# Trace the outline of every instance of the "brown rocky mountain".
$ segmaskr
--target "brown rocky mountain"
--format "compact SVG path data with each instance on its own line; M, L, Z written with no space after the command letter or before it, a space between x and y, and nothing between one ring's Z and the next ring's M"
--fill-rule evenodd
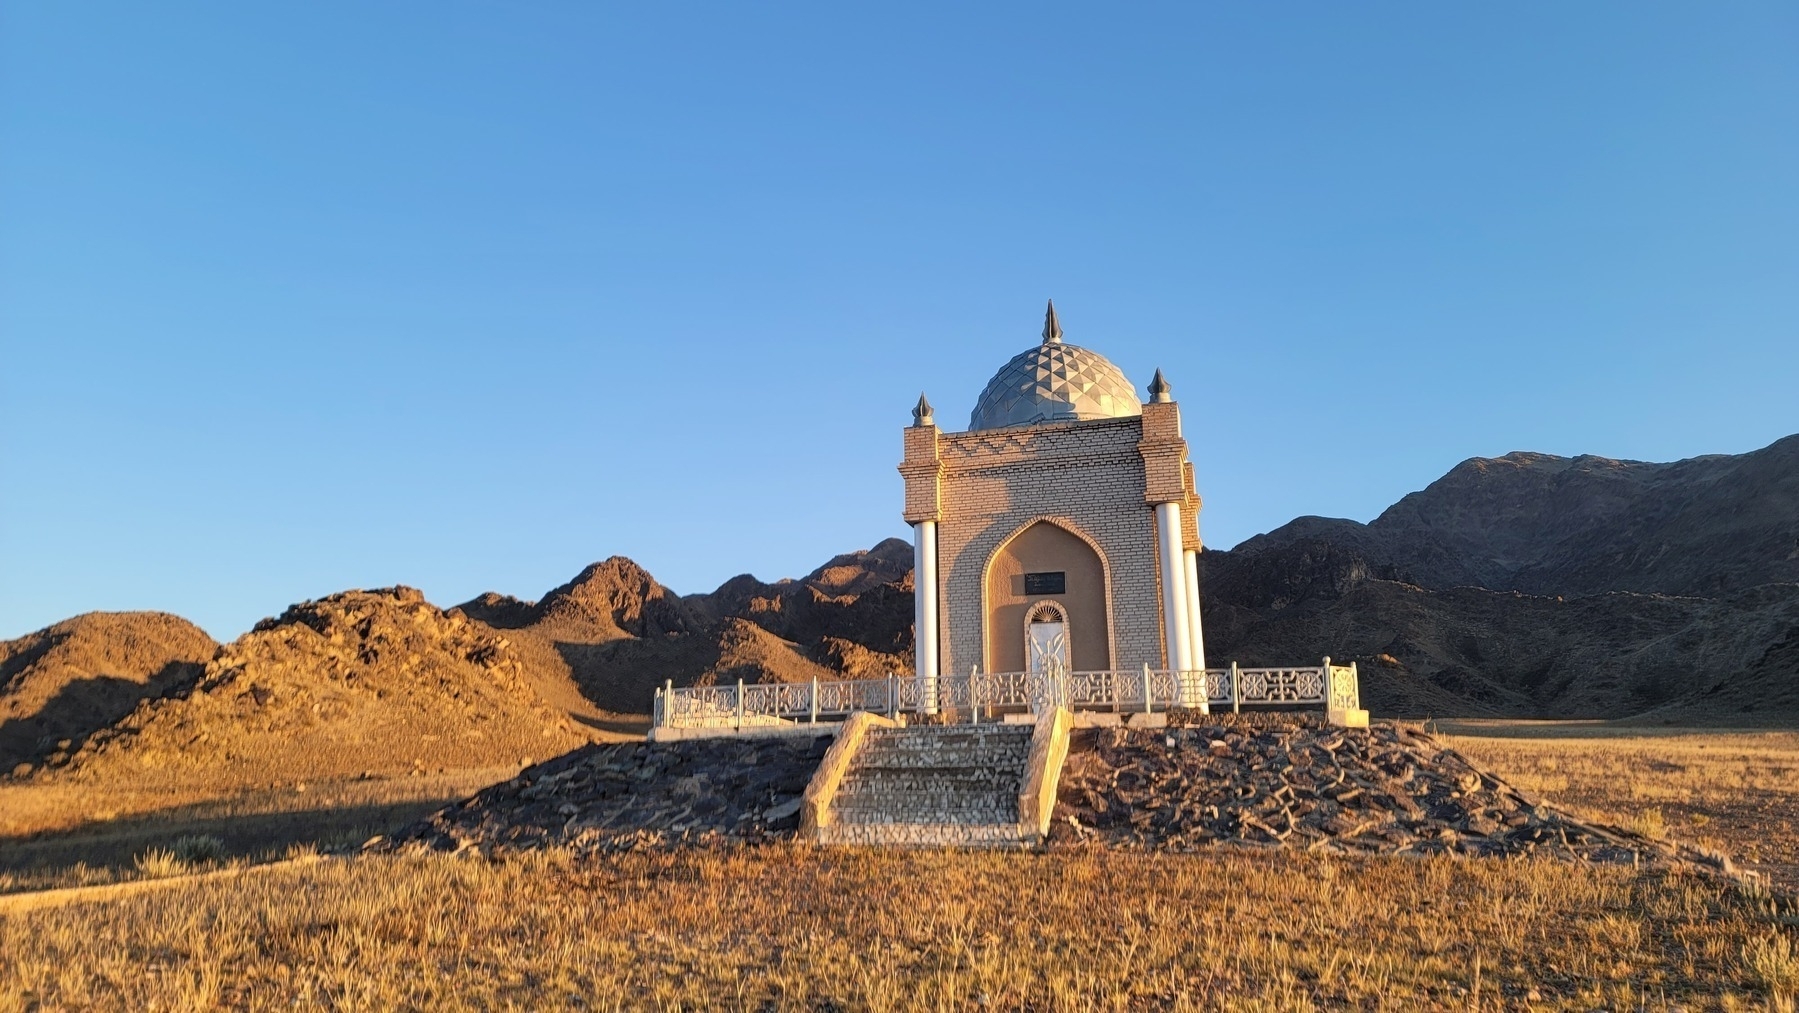
M128 714L143 699L156 697L197 677L219 646L201 629L176 616L156 612L92 613L77 616L23 637L0 643L0 773L54 751L60 741L77 739Z
M1666 464L1523 453L1465 461L1422 491L1407 495L1369 524L1309 516L1242 543L1232 552L1256 554L1298 542L1323 542L1355 553L1376 571L1427 588L1474 586L1546 595L1586 595L1617 591L1706 596L1724 594L1763 584L1799 582L1799 434L1743 455L1710 455Z
M1556 717L1622 717L1648 712L1686 720L1743 721L1799 714L1799 584L1771 584L1712 598L1616 592L1578 597L1537 596L1475 587L1431 589L1375 576L1375 568L1352 552L1317 539L1257 552L1203 552L1208 663L1291 664L1329 652L1337 661L1356 660L1363 675L1363 703L1377 714Z
M127 715L48 757L38 781L122 784L145 790L202 790L211 794L311 780L406 773L413 770L502 766L560 753L588 739L542 690L544 681L507 637L488 626L432 607L417 590L402 587L341 593L294 606L217 651L198 675L157 698L141 700Z
M892 538L868 550L837 556L804 578L766 583L746 574L730 579L711 593L679 596L659 584L646 570L622 556L593 564L536 603L489 593L459 605L455 611L516 634L518 640L554 657L591 702L610 711L643 712L657 687L671 679L678 685L736 681L805 681L813 678L872 677L911 668L911 546Z
M1377 712L1612 717L1644 712L1737 721L1799 712L1799 435L1751 453L1660 464L1526 454L1467 461L1427 488L1404 498L1369 525L1308 516L1229 550L1203 553L1208 660L1274 663L1325 652L1362 661L1367 683L1365 698Z
M501 766L562 751L616 722L616 712L642 713L663 681L804 681L910 669L910 545L891 539L873 549L839 556L803 579L764 583L744 574L709 594L679 597L623 556L590 565L536 603L488 593L444 613L411 588L349 591L293 606L222 648L184 619L155 613L89 614L0 645L0 775L41 783L104 783L188 795L215 794L275 784L437 769Z

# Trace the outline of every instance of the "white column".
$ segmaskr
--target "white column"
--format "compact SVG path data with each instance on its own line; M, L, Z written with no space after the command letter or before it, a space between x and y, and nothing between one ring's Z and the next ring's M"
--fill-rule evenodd
M1177 671L1189 671L1192 667L1189 650L1186 567L1182 547L1180 504L1176 501L1156 504L1160 566L1162 578L1163 606L1168 666Z
M926 520L915 523L915 653L920 705L923 712L934 714L938 712L939 642L937 555L936 521Z
M1185 593L1188 619L1189 655L1194 670L1202 672L1206 667L1205 653L1203 644L1198 579L1198 554L1196 550L1188 550L1184 553L1186 582ZM1203 674L1197 683L1194 705L1204 712L1209 712L1209 702Z

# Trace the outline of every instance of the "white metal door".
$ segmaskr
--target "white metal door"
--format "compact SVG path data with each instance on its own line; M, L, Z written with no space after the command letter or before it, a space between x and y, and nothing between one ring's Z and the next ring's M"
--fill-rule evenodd
M1028 634L1028 651L1027 668L1029 672L1037 674L1062 674L1069 670L1069 657L1065 622L1054 621L1050 622L1034 622L1027 624Z

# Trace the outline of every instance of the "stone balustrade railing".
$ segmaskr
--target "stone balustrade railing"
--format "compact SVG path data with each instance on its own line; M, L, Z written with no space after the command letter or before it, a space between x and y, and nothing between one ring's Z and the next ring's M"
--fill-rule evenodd
M1186 671L1152 669L1066 672L1004 672L938 676L933 687L925 687L913 676L891 675L884 679L673 687L672 681L656 691L652 718L656 727L736 729L838 720L860 711L890 716L945 712L967 721L995 720L1007 713L1042 713L1056 705L1073 711L1158 712L1181 708L1205 711L1273 706L1322 706L1336 723L1366 723L1366 714L1360 710L1357 666L1334 666L1328 658L1317 667L1243 668L1233 663L1229 668Z

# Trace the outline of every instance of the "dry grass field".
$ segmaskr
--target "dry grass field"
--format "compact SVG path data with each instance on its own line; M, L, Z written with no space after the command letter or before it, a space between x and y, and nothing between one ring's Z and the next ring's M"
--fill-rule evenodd
M1711 846L1737 858L1742 866L1761 873L1775 889L1799 895L1799 731L1646 728L1603 722L1444 721L1431 724L1449 744L1482 766L1581 815L1635 829L1655 837L1671 837Z
M213 799L194 791L160 792L126 788L111 790L61 784L0 786L0 894L32 889L116 882L137 877L140 857L185 839L211 838L226 857L254 861L280 857L291 850L344 851L516 773L516 767L453 770L408 777L326 782L234 793Z
M1189 1009L1794 1009L1799 986L1799 909L1789 895L1703 877L1496 860L1347 859L1288 852L1215 852L1185 856L1080 849L1039 854L827 851L780 847L581 858L558 850L491 861L467 855L365 856L182 879L131 896L49 905L27 895L0 899L0 1010L122 1009L1178 1010ZM1794 803L1799 737L1788 733L1679 733L1601 726L1443 725L1455 747L1518 783L1601 817L1745 850L1776 873L1793 841L1774 821ZM144 875L179 872L179 863L147 862Z
M1644 877L1554 864L1402 859L1350 861L1292 854L994 853L809 851L785 846L734 851L633 854L592 862L554 851L499 862L440 856L359 858L176 885L161 893L0 916L0 1009L235 1009L1066 1010L1309 1009L1317 1006L1410 1009L1790 1009L1799 976L1792 908L1709 879Z
M518 764L502 766L436 768L344 778L312 778L256 787L224 785L201 780L160 783L137 780L101 784L65 781L0 782L0 894L30 889L114 882L136 877L139 857L184 839L211 838L228 858L255 861L282 856L290 851L340 851L356 847L376 834L384 834L517 773ZM640 740L647 729L647 720L594 727L589 736L596 741Z

